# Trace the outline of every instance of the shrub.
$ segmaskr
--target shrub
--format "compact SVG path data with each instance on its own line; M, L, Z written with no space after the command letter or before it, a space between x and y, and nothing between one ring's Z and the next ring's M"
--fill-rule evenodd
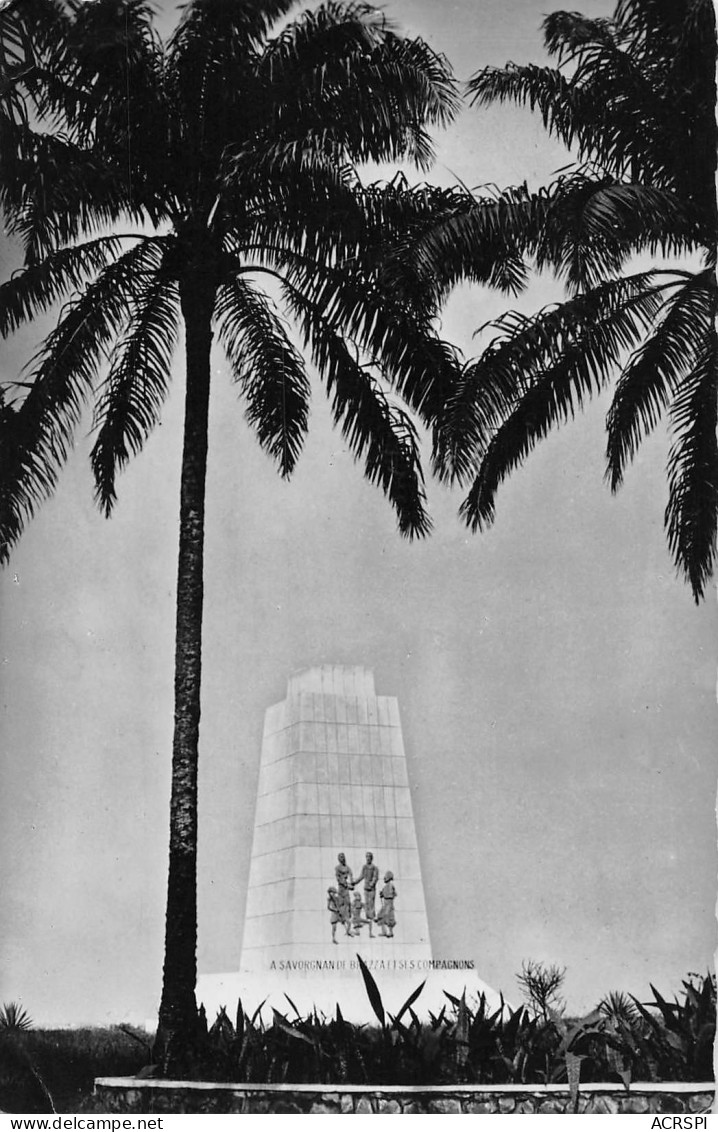
M620 996L611 996L587 1017L570 1020L554 1012L545 1017L521 1007L514 1011L503 1003L491 1013L483 996L475 1007L448 994L445 1008L422 1023L412 1007L421 990L419 986L395 1017L385 1010L379 989L365 965L360 966L378 1026L359 1026L346 1023L338 1006L334 1019L319 1018L315 1012L303 1019L289 999L287 1014L274 1010L271 1024L264 1025L259 1008L250 1019L239 1003L235 1025L223 1009L213 1027L197 1042L196 1074L216 1080L369 1084L536 1083L567 1083L575 1093L581 1081L704 1081L712 1079L712 1050L716 1007L715 984L711 977L683 982L684 995L670 1004L652 987L655 1001L648 1005Z
M337 1084L534 1084L567 1082L576 1099L579 1082L622 1082L711 1081L716 1013L716 984L711 976L688 975L676 1000L669 1002L653 986L651 1003L617 993L607 996L592 1014L573 1020L553 1012L547 1018L522 1006L514 1011L502 1002L492 1011L483 996L474 1006L449 994L440 1013L422 1022L413 1008L424 984L418 987L395 1016L385 1009L379 987L362 963L362 974L378 1025L353 1025L344 1019L339 1005L330 1019L313 1012L304 1018L288 998L286 1012L273 1011L271 1024L262 1021L262 1004L250 1017L240 1003L233 1021L223 1008L209 1030L202 1011L195 1044L192 1077L216 1081ZM69 1030L31 1030L25 1011L9 1012L6 1004L0 1029L0 1108L10 1112L73 1112L86 1110L95 1077L158 1073L150 1062L150 1040L144 1032L127 1027Z

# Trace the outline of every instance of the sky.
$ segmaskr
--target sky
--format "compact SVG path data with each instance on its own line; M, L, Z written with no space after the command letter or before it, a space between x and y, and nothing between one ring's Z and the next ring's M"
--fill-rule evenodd
M427 483L435 532L422 543L403 542L388 503L366 481L331 424L320 387L313 402L310 438L291 483L282 482L252 437L219 353L214 357L208 495L200 785L199 970L231 970L238 965L264 709L284 696L289 673L315 664L357 664L373 668L378 693L399 699L435 955L475 958L481 979L517 999L516 973L528 958L566 966L565 998L577 1014L616 988L650 999L650 983L672 995L688 972L706 972L715 947L716 605L714 588L698 608L674 570L663 537L667 435L659 430L644 446L615 499L603 481L605 399L543 443L499 491L496 524L485 534L471 535L457 517L461 494ZM173 644L183 373L178 354L174 394L151 441L122 477L114 517L104 520L92 503L88 435L81 435L55 494L29 526L0 580L0 909L0 1002L19 1001L39 1025L149 1020L156 1012L161 986L172 720ZM460 80L491 62L543 61L539 24L548 0L388 0L386 11L399 27L447 54ZM433 181L539 185L570 159L528 112L499 106L487 112L469 108L438 141ZM442 335L472 354L475 329L507 308L506 299L468 286L454 293L442 317ZM1 379L15 378L51 322L44 322L0 345ZM527 312L561 296L545 279L511 305ZM612 3L583 4L587 14L608 15ZM5 242L3 276L17 265ZM162 27L171 25L173 5L162 4Z

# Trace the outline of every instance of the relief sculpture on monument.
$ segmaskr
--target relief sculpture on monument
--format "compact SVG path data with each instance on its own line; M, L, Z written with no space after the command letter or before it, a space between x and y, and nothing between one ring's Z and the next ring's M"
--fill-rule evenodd
M354 880L351 868L347 865L345 852L340 852L335 870L337 887L329 887L327 905L330 915L332 941L336 943L336 924L343 923L347 936L360 936L362 927L368 926L368 939L374 939L373 926L375 921L381 925L380 936L393 937L393 929L396 923L393 905L396 894L391 871L386 873L381 894L382 903L380 913L376 914L376 892L379 876L379 867L374 863L373 852L367 852L361 871ZM363 882L364 900L356 888Z

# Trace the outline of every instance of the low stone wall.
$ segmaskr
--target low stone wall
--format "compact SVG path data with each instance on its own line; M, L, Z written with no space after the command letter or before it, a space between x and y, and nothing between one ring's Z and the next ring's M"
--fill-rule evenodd
M433 1114L567 1113L574 1111L567 1085L529 1086L344 1086L227 1084L124 1078L98 1078L95 1083L96 1100L107 1113L236 1113ZM635 1113L705 1113L712 1110L716 1087L713 1083L691 1084L679 1083L639 1084L627 1089L609 1084L585 1084L580 1087L577 1112L600 1114Z

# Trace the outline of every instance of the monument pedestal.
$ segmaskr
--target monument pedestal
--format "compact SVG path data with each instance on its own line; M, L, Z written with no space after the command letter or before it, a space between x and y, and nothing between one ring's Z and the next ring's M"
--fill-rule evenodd
M198 984L198 1002L203 1002L210 1025L221 1007L225 1007L230 1019L234 1017L239 1000L249 1017L261 1006L260 1013L265 1022L271 1022L275 1010L293 1020L296 1011L303 1017L316 1011L319 1017L335 1018L337 1003L345 1020L355 1024L379 1024L371 1006L356 956L344 969L289 969L265 972L234 972L202 975ZM438 1015L444 1006L449 1013L453 1005L447 994L459 1000L465 993L467 1005L475 1009L483 992L489 1011L501 1009L501 997L479 979L472 968L433 968L426 970L410 970L372 966L371 973L379 989L386 1015L396 1015L413 992L423 983L423 989L411 1007L420 1019L427 1020L431 1014Z
M210 1020L220 1005L232 1015L239 997L250 1015L262 1001L283 1013L293 1014L288 997L302 1014L312 1010L333 1018L338 1003L347 1021L375 1022L356 956L358 952L371 971L388 1012L395 1014L423 980L427 981L413 1009L425 1017L450 1004L444 992L477 1000L485 992L490 1006L500 1007L500 997L476 977L472 961L434 959L432 950L397 699L375 695L373 674L365 669L324 666L303 672L289 679L286 699L266 712L240 968L239 972L200 976L197 992Z

